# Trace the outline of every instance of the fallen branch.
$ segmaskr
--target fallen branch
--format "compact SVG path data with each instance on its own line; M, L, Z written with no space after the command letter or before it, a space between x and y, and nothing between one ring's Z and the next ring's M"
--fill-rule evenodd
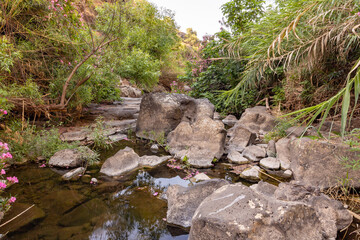
M36 205L34 203L32 206L28 207L28 208L17 215L4 223L0 225L0 228L4 226L10 222L14 220L20 216L22 215Z

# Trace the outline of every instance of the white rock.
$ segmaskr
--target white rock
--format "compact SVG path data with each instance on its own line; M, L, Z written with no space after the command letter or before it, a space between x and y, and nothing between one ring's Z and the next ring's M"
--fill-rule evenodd
M256 166L254 166L252 167L247 169L243 171L239 176L245 179L254 182L260 181L260 167Z
M194 183L207 180L211 180L210 179L205 173L202 173L198 174L189 180L192 182L196 182Z
M291 178L293 173L292 172L291 170L286 170L285 172L284 170L283 177L286 178Z
M260 166L261 166L267 169L274 170L278 170L280 167L280 161L275 158L271 157L267 157L269 158L265 158L261 160L260 161Z

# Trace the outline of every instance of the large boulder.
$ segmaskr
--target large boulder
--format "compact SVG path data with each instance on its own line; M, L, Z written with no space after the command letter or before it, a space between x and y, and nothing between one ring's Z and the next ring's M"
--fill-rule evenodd
M139 115L136 128L136 134L138 137L155 140L159 136L166 135L177 127L181 121L193 122L200 116L207 116L213 119L214 107L207 99L194 99L183 94L152 93L151 93L144 96L141 102Z
M193 124L189 122L184 121L179 124L174 131L170 132L167 138L168 145L170 153L177 158L184 159L185 156L192 166L199 167L210 167L214 158L220 159L224 152L224 148L226 133L223 123L220 121L216 121L206 116L196 120Z
M262 106L254 106L256 107L246 109L244 113L242 115L240 119L236 124L236 125L240 125L246 128L252 132L255 133L261 133L261 132L265 133L270 131L274 128L276 124L275 121L275 117L270 114L266 109L266 107Z
M359 152L353 151L349 146L340 144L334 144L324 141L310 139L305 137L291 142L289 148L291 159L291 163L290 167L293 172L294 178L295 180L300 181L307 185L316 186L322 188L327 188L338 185L340 180L349 179L355 188L360 188L360 171L350 167L346 169L346 164L359 160Z
M84 164L88 157L95 154L92 150L86 147L80 147L82 148L74 149L67 149L61 150L57 152L51 157L49 161L49 165L56 167L71 168L79 167Z
M351 223L352 217L342 205L313 189L307 189L300 186L284 185L277 189L270 185L265 183L250 188L239 183L231 185L225 185L206 198L200 205L196 211L192 220L190 235L190 240L199 239L209 240L216 239L250 239L263 240L274 239L285 240L289 239L302 240L335 239L338 230Z
M224 180L208 180L199 183L193 186L187 188L177 185L173 185L169 186L166 193L168 202L167 222L172 224L181 226L186 228L191 226L191 220L193 216L195 211L203 200L217 189L223 186L228 184L228 182Z
M105 161L101 168L100 173L102 173L108 176L118 176L124 173L132 170L138 167L139 163L139 156L135 153L133 149L127 147L124 149L119 151L113 156L105 160Z

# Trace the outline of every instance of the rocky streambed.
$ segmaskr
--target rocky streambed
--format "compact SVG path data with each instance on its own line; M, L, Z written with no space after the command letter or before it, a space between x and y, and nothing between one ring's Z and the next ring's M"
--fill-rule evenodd
M84 150L63 150L55 154L48 163L54 168L42 169L35 165L25 166L13 170L23 184L11 187L10 192L18 195L22 205L15 206L13 213L6 216L3 222L17 214L15 209L26 209L27 204L36 204L28 213L34 217L23 217L31 220L12 228L10 224L0 228L1 234L9 230L8 239L207 239L339 239L339 232L353 223L353 214L340 202L329 198L321 192L338 186L340 180L351 180L355 188L360 188L360 173L356 169L346 168L340 159L350 161L358 159L358 154L334 138L330 140L301 137L313 134L298 125L287 130L287 136L276 141L264 142L264 135L276 126L276 120L265 107L255 107L246 110L238 121L234 115L221 119L207 99L195 99L179 94L154 93L146 95L141 99L127 99L123 105L119 104L104 107L99 105L90 106L90 115L106 115L104 134L111 140L117 143L113 149L102 153L101 165L84 169ZM62 135L64 141L80 140L84 142L92 140L91 128L67 129ZM163 147L146 141L157 141ZM137 137L129 138L132 130Z

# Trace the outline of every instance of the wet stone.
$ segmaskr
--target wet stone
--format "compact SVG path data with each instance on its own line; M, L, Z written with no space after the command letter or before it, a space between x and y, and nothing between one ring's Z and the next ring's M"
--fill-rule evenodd
M74 169L68 172L62 176L62 180L78 180L85 171L85 168L84 167L80 167L75 169Z
M256 182L260 181L260 167L256 166L254 166L252 167L247 169L243 171L240 175L240 177L247 180L252 182Z

